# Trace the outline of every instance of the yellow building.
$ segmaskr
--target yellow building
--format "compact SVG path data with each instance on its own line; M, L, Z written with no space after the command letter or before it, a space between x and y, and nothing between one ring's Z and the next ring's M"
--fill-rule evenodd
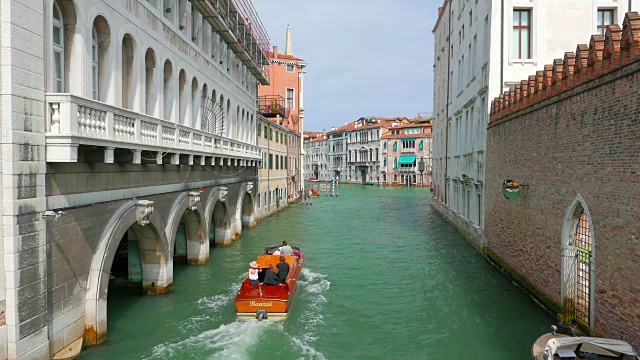
M296 166L295 161L300 155L292 152L291 140L300 137L297 133L280 124L279 117L273 121L258 115L258 145L262 154L262 165L258 170L258 192L256 196L256 205L255 214L258 219L266 216L288 205L295 197L297 190L291 188L291 184L288 180L288 173Z

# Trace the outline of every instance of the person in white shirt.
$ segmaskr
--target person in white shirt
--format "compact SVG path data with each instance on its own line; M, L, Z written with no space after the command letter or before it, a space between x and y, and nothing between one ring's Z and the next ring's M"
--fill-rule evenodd
M287 241L283 241L283 246L282 246L279 248L282 255L292 255L293 253L293 249L292 247L288 245Z

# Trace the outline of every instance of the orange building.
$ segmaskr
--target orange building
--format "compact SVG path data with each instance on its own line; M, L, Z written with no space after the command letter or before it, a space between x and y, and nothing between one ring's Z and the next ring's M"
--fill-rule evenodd
M302 156L303 152L302 141L304 118L304 105L303 90L304 70L307 64L304 60L293 56L291 49L291 29L287 27L285 54L279 54L277 45L273 47L273 51L269 53L270 58L269 85L259 87L258 91L259 101L259 113L267 119L294 132L297 137L287 145L294 148L290 149L296 159L290 163L299 165L287 169L287 184L290 188L292 197L297 196L295 190L301 191L304 186L302 172L303 165ZM259 178L259 182L266 180ZM264 152L269 150L263 149Z

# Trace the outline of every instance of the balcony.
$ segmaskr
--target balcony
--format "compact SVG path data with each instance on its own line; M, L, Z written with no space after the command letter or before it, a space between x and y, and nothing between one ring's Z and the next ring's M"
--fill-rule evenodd
M410 173L415 173L416 171L416 167L399 167L396 169L400 172L405 173L409 172Z
M189 155L189 161L192 165L194 155L201 157L201 164L205 157L210 157L213 166L215 157L219 157L218 165L244 164L244 166L255 166L261 159L261 153L258 147L192 128L88 99L68 94L47 94L46 139L46 162L78 162L78 146L103 147L105 152L104 163L114 163L114 149L128 149L134 151L133 163L141 163L141 151L148 151L157 153L157 164L163 164L163 154L174 154L169 158L172 164L178 164L180 155Z
M216 30L234 52L247 66L263 85L269 85L269 38L250 0L190 0L193 6L203 14L203 18Z
M414 148L402 148L401 151L401 153L405 154L406 153L412 154L416 152L416 149Z
M258 102L259 113L263 116L267 118L272 118L278 116L285 117L285 100L282 96L276 95L266 95L259 97Z

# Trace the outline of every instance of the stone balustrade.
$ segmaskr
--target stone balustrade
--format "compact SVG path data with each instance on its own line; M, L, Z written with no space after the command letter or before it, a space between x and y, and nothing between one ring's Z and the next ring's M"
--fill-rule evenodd
M219 158L217 165L222 165L225 158L229 159L226 165L230 165L232 160L246 165L255 166L261 159L260 149L256 146L153 117L96 101L68 94L47 94L46 151L46 162L78 162L78 149L79 145L103 147L108 151L119 148L130 149L136 151L147 151L188 155L213 158L211 164L214 164L215 158ZM104 162L112 162L112 157L106 156Z

